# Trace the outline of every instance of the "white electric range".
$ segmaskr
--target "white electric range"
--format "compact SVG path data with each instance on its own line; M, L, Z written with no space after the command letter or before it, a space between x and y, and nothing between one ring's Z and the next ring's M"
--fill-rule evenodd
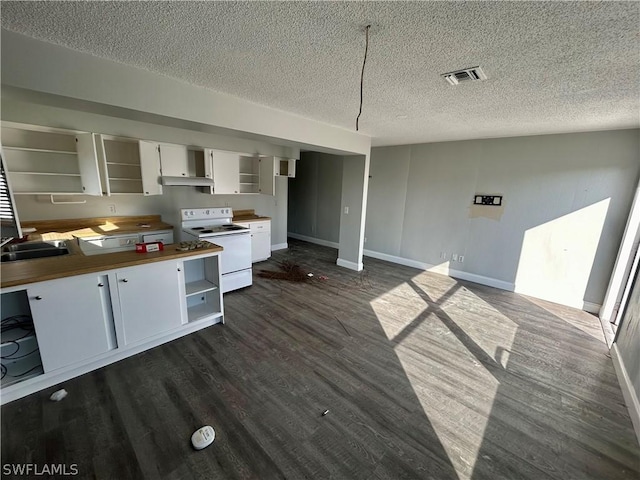
M230 291L252 285L251 240L250 229L232 223L233 211L230 207L211 207L205 208L181 209L181 240L185 241L200 240L208 241L223 247L223 251L220 256L221 279L222 283L221 288L223 294Z

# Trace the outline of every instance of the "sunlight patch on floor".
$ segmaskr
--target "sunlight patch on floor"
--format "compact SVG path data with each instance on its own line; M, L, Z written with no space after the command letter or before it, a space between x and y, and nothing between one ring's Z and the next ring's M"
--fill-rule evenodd
M459 367L467 371L473 379L468 378L463 381L448 374L451 370L445 368L436 361L424 361L424 358L418 359L410 348L398 345L395 350L407 377L432 427L457 474L460 479L470 479L484 438L484 433L490 417L494 399L499 386L498 380L482 366L477 366L467 358L459 358ZM481 394L475 389L481 389Z
M427 304L406 282L391 290L373 300L370 304L386 334L387 338L392 339L397 335L415 319L419 314L425 310Z
M395 343L394 349L421 405L460 479L471 478L500 382L498 372L507 369L509 354L519 325L456 281L436 288L417 278L395 288L370 303L391 343ZM429 351L424 351L424 345L430 345Z

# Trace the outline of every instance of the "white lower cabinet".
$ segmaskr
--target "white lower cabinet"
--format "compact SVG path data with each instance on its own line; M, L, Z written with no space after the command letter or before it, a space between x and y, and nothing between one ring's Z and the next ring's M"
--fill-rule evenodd
M266 260L271 257L271 233L270 229L271 225L271 220L261 220L263 221L241 222L234 222L238 225L251 229L251 251L252 263L254 263Z
M1 339L3 372L7 373L1 383L0 404L6 403L135 354L217 323L224 323L223 301L220 286L219 253L198 255L68 277L3 289L0 295L3 317L25 320L25 333L20 332L17 341L8 334ZM29 321L32 317L35 335L28 333Z
M64 367L82 362L113 349L117 346L113 320L108 278L107 274L87 274L35 284L27 289L28 299L32 315L43 368L45 373Z
M169 261L149 264L116 270L115 275L121 316L122 334L124 345L129 345L153 336L179 327L182 323L182 299L179 293L181 291L180 262L173 262Z

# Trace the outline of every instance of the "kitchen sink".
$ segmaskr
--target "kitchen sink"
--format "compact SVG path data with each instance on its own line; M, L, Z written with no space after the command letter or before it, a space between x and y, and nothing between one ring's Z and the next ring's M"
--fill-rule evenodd
M65 248L66 246L65 242L61 240L57 240L53 241L37 241L14 244L6 246L2 249L2 253L13 252L18 252L36 250L58 248Z
M11 245L4 247L0 256L0 261L5 262L9 262L21 260L44 258L69 254L69 250L64 241L53 241L43 242L37 241Z

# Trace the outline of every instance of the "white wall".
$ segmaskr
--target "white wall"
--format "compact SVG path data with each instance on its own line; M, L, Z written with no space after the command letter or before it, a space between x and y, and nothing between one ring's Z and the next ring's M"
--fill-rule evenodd
M365 253L439 271L580 308L597 309L594 304L601 304L608 284L640 170L640 138L638 130L615 131L496 139L378 148L372 150L369 208L367 212ZM471 202L475 193L503 195L504 207L472 207ZM464 255L464 263L450 262L452 254Z

